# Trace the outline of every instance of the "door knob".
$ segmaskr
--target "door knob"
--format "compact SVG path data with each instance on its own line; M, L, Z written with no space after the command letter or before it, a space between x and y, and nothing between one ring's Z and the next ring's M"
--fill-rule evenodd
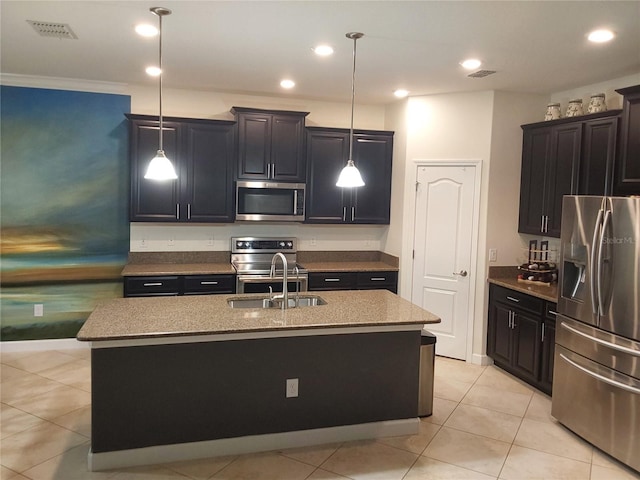
M469 273L465 270L461 270L460 272L453 272L453 275L458 275L462 277L466 277L468 274Z

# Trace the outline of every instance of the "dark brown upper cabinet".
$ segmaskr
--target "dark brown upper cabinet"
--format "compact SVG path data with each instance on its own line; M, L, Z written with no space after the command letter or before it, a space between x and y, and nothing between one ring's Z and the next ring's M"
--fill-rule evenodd
M130 160L131 168L130 209L130 221L159 222L226 223L234 221L234 202L233 179L235 163L235 122L178 118L165 118L163 122L163 147L168 158L175 164L178 180L160 181L143 179L149 162L155 155L158 148L158 117L127 114L130 123Z
M349 152L349 129L315 127L307 127L307 168L306 223L343 224L388 224L390 220L391 181L393 146L393 132L360 130L354 131L353 150L353 159L365 183L364 187L350 188L336 187L337 179L348 158Z
M275 180L289 182L305 182L306 168L304 142L305 118L309 112L298 112L254 109L234 106L231 110L237 120L238 132L238 157L236 178L244 180Z
M581 116L523 125L523 143L520 200L519 232L523 233L556 237L560 236L562 209L562 196L571 194L592 195L610 195L614 190L614 179L616 164L617 143L620 119L620 109Z
M614 195L640 195L640 85L615 90L623 96L623 105L621 125L620 147L615 170L615 180L613 190Z

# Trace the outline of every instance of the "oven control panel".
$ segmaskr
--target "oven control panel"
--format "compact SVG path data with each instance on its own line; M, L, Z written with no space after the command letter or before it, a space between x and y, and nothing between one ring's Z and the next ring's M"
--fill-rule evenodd
M275 238L235 237L231 239L231 247L232 253L255 253L296 252L297 248L297 239L293 238Z

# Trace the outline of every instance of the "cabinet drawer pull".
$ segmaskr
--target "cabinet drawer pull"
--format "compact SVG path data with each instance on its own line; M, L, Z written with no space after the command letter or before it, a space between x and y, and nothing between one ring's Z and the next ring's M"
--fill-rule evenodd
M550 310L548 310L548 314L553 315L551 316L556 316L558 315L557 312Z
M151 283L144 283L143 286L148 287L157 286L161 286L164 284L161 282L155 282Z
M514 303L519 303L520 301L520 300L510 296L507 296L506 298L511 301L516 302Z
M216 285L219 283L216 281L201 281L200 284L203 285Z
M386 277L370 277L370 281L386 281Z
M341 280L338 278L325 278L324 281L327 282L338 282Z

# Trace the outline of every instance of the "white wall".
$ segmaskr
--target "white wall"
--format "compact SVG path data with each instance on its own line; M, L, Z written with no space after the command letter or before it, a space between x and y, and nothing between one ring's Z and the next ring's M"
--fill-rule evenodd
M208 224L186 225L146 223L130 223L130 251L220 251L229 250L231 236L296 235L300 241L300 248L304 250L382 250L388 226L333 226L290 224L277 225L242 223L228 225ZM269 97L164 88L163 93L163 115L191 118L218 119L234 119L229 110L234 106L311 112L306 118L306 125L342 128L349 128L352 103L325 102L292 98L287 96ZM0 83L6 85L84 91L131 95L131 113L158 115L158 91L156 85L130 85L93 81L0 74ZM359 129L383 130L385 126L385 107L380 105L355 105L354 128Z
M600 93L604 93L607 106L609 110L622 108L622 96L615 92L616 89L632 86L640 84L640 72L632 75L617 78L594 84L579 87L551 94L550 102L561 102L561 111L563 115L570 100L579 98L583 100L585 112L592 94Z
M306 118L306 126L314 126L350 128L351 103L325 102L299 99L288 97L267 97L214 92L197 91L165 88L163 92L163 115L191 118L218 119L233 120L233 115L229 112L232 106L311 112ZM127 86L125 92L131 96L131 113L154 115L158 115L158 88L143 86ZM384 126L384 106L376 105L356 105L354 115L354 128L383 130Z
M388 236L385 248L388 252L400 249L400 277L399 294L406 299L411 299L413 263L412 257L415 213L415 181L417 164L430 161L451 162L464 160L479 161L480 191L478 252L484 251L486 242L488 181L489 163L491 156L491 139L494 92L475 92L416 97L409 98L406 110L406 158L394 158L394 162L404 162L404 190L394 194L394 201L401 202L403 215L400 227L402 232L401 238ZM484 349L484 338L480 338L483 332L484 318L482 297L486 280L484 256L478 254L477 265L469 266L477 287L470 297L474 312L470 321L474 331L474 339L469 349L474 354L474 361L479 363ZM400 123L396 114L396 123Z
M394 131L391 198L391 207L390 224L383 239L383 251L397 257L401 255L403 231L402 231L404 199L405 183L407 136L407 114L408 100L405 99L387 106L385 120L385 129Z
M333 226L290 224L238 223L225 225L206 224L185 226L172 224L130 223L130 251L229 251L231 236L296 236L300 240L299 248L303 250L382 250L388 226ZM234 119L229 110L234 106L310 112L306 119L306 126L318 126L348 128L350 124L351 103L324 102L283 97L267 97L171 89L163 89L163 114L167 116L214 119ZM142 86L127 86L126 91L131 97L132 113L158 115L157 88ZM385 110L383 106L367 105L355 105L354 128L381 130L385 128Z
M527 241L517 232L518 228L522 139L522 124L538 122L543 118L548 97L541 95L532 95L503 92L496 92L494 98L493 117L492 121L491 156L489 175L488 192L487 232L486 236L487 248L482 254L488 259L488 251L491 247L497 249L497 261L489 265L519 265L523 247Z

